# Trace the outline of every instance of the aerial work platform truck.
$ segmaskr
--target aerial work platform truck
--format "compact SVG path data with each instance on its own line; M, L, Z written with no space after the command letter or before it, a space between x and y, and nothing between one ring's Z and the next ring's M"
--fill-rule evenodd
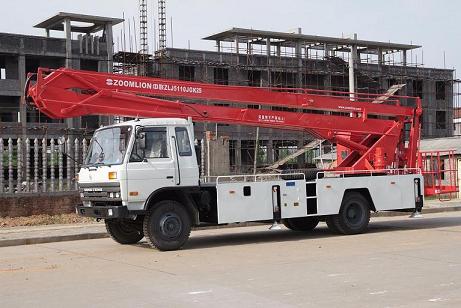
M89 149L78 176L78 182L82 203L76 207L78 215L104 219L109 235L120 244L133 244L145 237L150 245L161 250L173 250L181 248L186 242L193 227L257 221L282 223L289 229L297 231L309 231L314 229L320 221L325 221L332 231L343 234L355 234L365 232L369 223L371 211L410 211L418 213L422 210L425 190L421 156L418 151L420 132L421 103L420 98L394 96L385 98L377 95L301 89L264 88L217 85L166 79L119 75L66 69L51 70L40 68L37 74L30 76L26 88L28 102L48 116L59 119L89 115L119 115L136 119L103 127L94 132ZM212 178L201 178L195 149L193 122L207 122L273 128L304 132L337 145L337 160L335 169L323 170L317 169L278 173L274 172L248 175L225 175ZM233 103L229 106L197 103L204 100ZM440 188L446 192L455 191L458 187L446 185ZM248 108L248 104L259 105L260 109ZM408 102L403 107L401 100Z

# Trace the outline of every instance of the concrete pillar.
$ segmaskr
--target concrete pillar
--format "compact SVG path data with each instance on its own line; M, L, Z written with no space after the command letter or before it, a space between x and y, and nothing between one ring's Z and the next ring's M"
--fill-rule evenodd
M207 139L209 146L209 175L213 176L222 175L227 175L230 173L230 169L229 142L228 137L216 137Z
M402 52L402 62L403 66L407 66L407 52L408 51L404 50Z
M237 61L236 62L238 66L240 63L240 59L239 44L239 39L236 35L235 39L236 51L236 57Z
M240 173L241 171L242 160L241 153L241 139L237 139L235 143L235 171L236 173Z
M71 68L72 66L72 46L71 27L71 23L70 19L65 19L64 26L65 30L66 46L66 60L65 64L67 68Z
M113 32L112 25L111 23L107 23L104 27L106 46L107 50L105 67L101 67L101 65L99 66L99 70L102 71L107 71L108 73L112 73L113 71ZM103 125L110 125L114 123L114 117L112 116L99 116L99 123Z
M266 41L266 47L267 65L267 82L269 87L273 86L272 85L271 76L271 47L270 38L267 38Z
M383 52L381 48L379 48L378 51L378 65L381 69L381 67L383 64L384 57Z
M302 55L302 47L300 42L296 42L295 51L295 55L297 59L297 70L296 87L298 88L302 88L303 84L302 79L302 66L303 62Z
M23 139L25 140L27 132L27 111L25 103L25 98L22 94L19 100L19 113L20 111L19 122L21 123ZM22 47L21 49L21 54L19 55L18 60L18 77L19 81L20 89L24 89L25 85L26 75L26 60L25 56L22 52L23 52L23 48ZM21 42L23 43L22 39ZM22 46L23 47L23 44L21 44Z
M218 39L216 42L217 46L217 52L220 53L221 51L221 43Z
M72 50L72 37L71 24L71 20L67 18L64 22L65 39L66 39L65 43L66 47L66 55L65 66L68 68L75 68L74 65L73 55ZM80 128L81 124L81 118L70 118L65 120L65 122L68 128Z
M249 42L247 44L247 53L248 55L252 55L253 53L252 44L253 43Z
M354 42L350 47L349 66L349 92L351 92L350 96L351 100L355 100L355 89L355 68L357 61L357 46ZM357 39L357 34L354 34L354 41L358 40Z
M112 24L108 22L105 26L106 41L107 47L107 72L112 73L113 71L113 53L114 55L113 46L113 33Z
M327 69L328 73L325 75L324 80L324 89L327 90L331 90L331 83L332 77L331 73L329 69ZM326 44L324 44L324 57L328 57L332 56L332 52L328 45Z
M329 57L331 52L330 49L327 44L324 44L324 57ZM306 57L308 53L308 52L306 48Z
M273 139L269 138L267 141L267 163L270 165L274 163L274 152L273 143Z

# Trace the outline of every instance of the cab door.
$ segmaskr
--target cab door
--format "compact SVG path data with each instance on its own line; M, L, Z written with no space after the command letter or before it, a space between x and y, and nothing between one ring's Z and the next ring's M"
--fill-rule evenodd
M193 139L189 136L193 136L193 132L190 132L192 126L186 127L178 126L180 127L171 127L170 133L172 137L173 150L175 154L175 158L177 159L177 173L175 174L178 178L177 185L188 186L196 186L199 181L199 173L196 155L194 148Z
M177 174L174 155L171 146L171 139L167 127L144 127L137 132L129 160L127 166L127 175L128 201L131 206L138 206L141 208L151 193L160 188L174 186L177 180Z

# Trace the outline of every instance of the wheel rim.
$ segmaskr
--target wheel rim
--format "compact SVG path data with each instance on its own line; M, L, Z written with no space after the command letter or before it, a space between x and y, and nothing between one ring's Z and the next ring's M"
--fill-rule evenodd
M170 238L174 238L180 235L180 234L182 230L182 223L179 217L179 216L174 213L165 213L167 214L163 215L160 221L160 229L162 233L163 236Z
M363 218L363 210L361 206L356 203L352 203L347 207L346 214L347 221L352 225L360 225L361 222Z

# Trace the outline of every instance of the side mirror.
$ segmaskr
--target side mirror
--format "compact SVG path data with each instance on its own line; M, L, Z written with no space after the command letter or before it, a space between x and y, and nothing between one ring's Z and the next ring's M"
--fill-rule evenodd
M144 150L146 147L146 142L145 133L143 132L139 132L137 135L137 141L139 149Z

